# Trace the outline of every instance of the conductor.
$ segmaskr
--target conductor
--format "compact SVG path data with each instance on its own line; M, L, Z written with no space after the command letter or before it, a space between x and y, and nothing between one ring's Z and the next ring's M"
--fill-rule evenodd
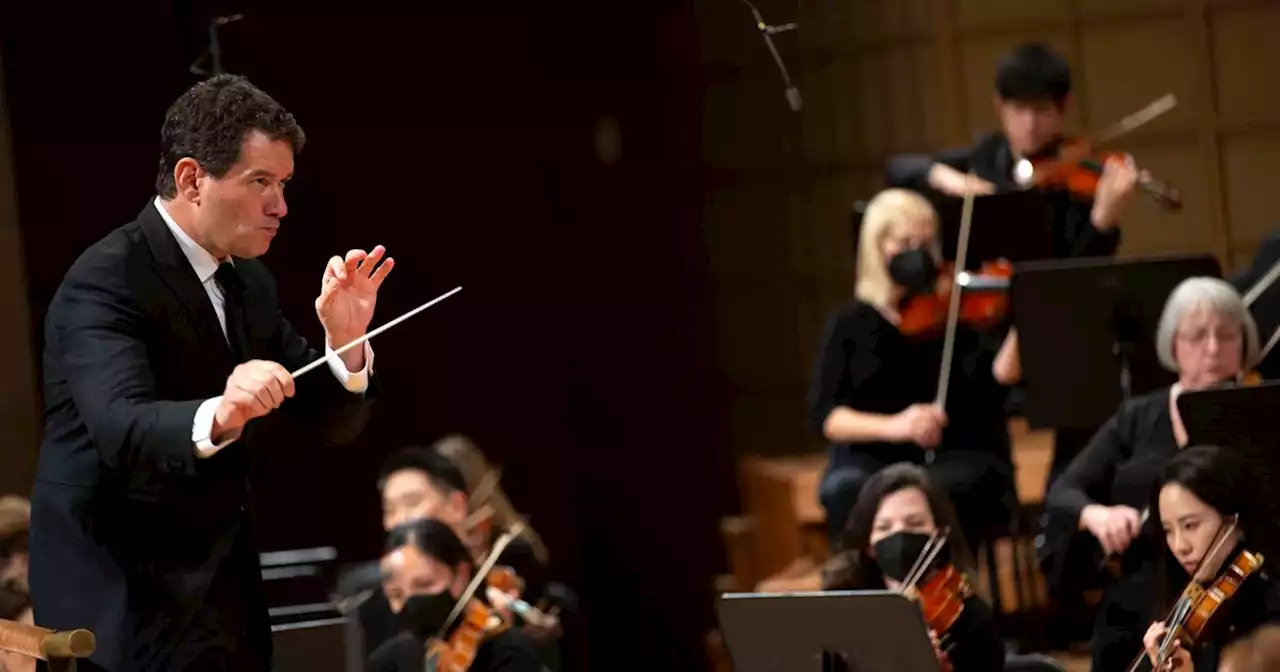
M331 372L294 381L289 372L322 356L280 315L274 278L257 258L267 251L287 211L284 191L304 142L304 131L281 105L242 77L218 75L189 89L166 111L155 197L134 219L88 248L71 267L47 310L43 364L46 424L32 500L30 581L36 622L53 629L88 628L97 636L97 649L83 670L138 671L266 670L271 666L271 635L256 544L249 481L251 455L271 449L252 440L253 421L281 407L320 428L331 443L351 441L366 424L373 352L367 344L329 359ZM324 269L315 311L325 331L325 355L364 334L373 316L378 289L394 265L380 246L332 257Z

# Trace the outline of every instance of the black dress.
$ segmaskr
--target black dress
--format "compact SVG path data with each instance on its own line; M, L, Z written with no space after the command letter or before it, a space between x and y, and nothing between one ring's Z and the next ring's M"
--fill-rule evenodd
M480 646L468 672L542 672L543 665L535 648L529 639L515 630L506 630L484 641ZM370 655L368 662L368 672L423 672L425 661L425 643L410 633L400 634L385 642Z
M932 478L951 495L967 539L976 543L993 523L1007 522L1014 495L1007 421L1003 406L1006 390L994 380L991 369L1004 333L980 333L961 328L957 332L946 410L949 420L932 464L926 465ZM936 396L942 353L941 338L919 341L906 337L872 305L856 301L841 308L830 319L810 387L808 403L810 429L821 436L827 417L838 405L869 413L894 414L916 403L932 403ZM866 479L885 466L898 462L926 463L926 451L911 443L875 442L831 445L829 463L820 488L821 503L826 510L833 546L838 548L845 522Z
M962 172L972 171L980 178L992 183L999 194L1023 189L1013 178L1015 161L1007 139L1002 133L994 133L983 137L970 147L945 151L937 156L921 155L900 155L889 160L886 177L889 185L916 190L936 201L944 198L928 185L928 175L934 163L942 163ZM1053 257L1057 259L1112 256L1119 247L1121 236L1119 226L1102 232L1092 225L1093 200L1080 198L1059 190L1043 190L1051 215L1049 226ZM1073 458L1087 443L1095 428L1055 428L1054 456L1046 488L1050 487ZM1059 143L1053 143L1041 153L1046 155L1056 153ZM1013 396L1020 398L1020 389Z
M1129 506L1142 513L1149 506L1159 468L1178 451L1169 410L1170 392L1167 388L1123 402L1117 413L1108 420L1050 489L1045 500L1051 523L1045 531L1047 545L1054 548L1056 559L1047 564L1048 581L1063 580L1052 574L1093 573L1102 561L1100 547L1088 531L1077 531L1080 513L1086 505ZM1143 531L1120 558L1120 575L1109 584L1095 623L1091 649L1094 672L1124 671L1142 648L1142 639L1149 625L1152 607L1160 597L1155 571L1161 554L1165 552L1158 521L1151 515Z
M1004 669L1006 654L1005 645L999 634L993 609L979 597L968 597L964 603L964 610L941 642L955 672L999 672Z

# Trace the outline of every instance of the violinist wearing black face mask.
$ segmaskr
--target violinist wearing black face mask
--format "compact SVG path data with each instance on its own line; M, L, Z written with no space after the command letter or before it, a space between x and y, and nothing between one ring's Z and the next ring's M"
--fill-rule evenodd
M895 464L881 470L867 481L853 510L838 553L827 566L823 581L823 590L898 590L933 534L941 528L957 526L955 513L946 496L933 485L923 468L909 464ZM997 631L992 610L980 597L970 595L963 598L963 611L945 633L930 633L956 672L999 672L1004 668L1005 650ZM937 570L948 565L966 575L973 576L973 561L967 544L961 536L952 534L917 586L928 582Z
M533 643L517 630L512 629L476 598L470 599L458 617L450 620L451 613L462 598L472 578L472 562L470 552L449 526L438 520L413 520L394 528L389 535L387 554L382 558L383 589L400 625L401 633L383 644L370 655L368 669L372 672L420 672L426 670L448 670L443 657L465 653L467 672L541 672L542 664ZM455 636L461 628L471 628L464 638ZM479 639L478 646L467 643Z
M922 196L906 190L886 190L869 202L861 227L854 301L840 308L830 319L811 383L808 400L810 428L831 442L829 465L819 490L834 545L865 480L885 465L902 461L927 465L932 478L954 499L959 511L963 534L975 544L991 520L1006 520L1013 497L1012 463L1003 403L1007 392L995 377L996 361L1006 360L1009 347L1000 328L984 331L962 326L957 330L946 411L935 405L943 356L943 338L911 336L900 330L903 306L916 294L932 291L939 276L938 222L932 206Z

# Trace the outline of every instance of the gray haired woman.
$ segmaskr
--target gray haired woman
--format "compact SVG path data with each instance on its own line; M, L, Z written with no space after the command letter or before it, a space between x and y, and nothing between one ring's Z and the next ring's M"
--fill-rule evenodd
M1189 442L1176 405L1178 395L1236 379L1255 363L1260 345L1256 325L1237 291L1225 281L1210 277L1193 277L1178 285L1167 300L1157 331L1156 348L1160 362L1179 377L1172 386L1124 401L1050 489L1045 503L1052 518L1070 523L1069 528L1089 531L1105 554L1120 557L1121 576L1108 588L1094 628L1092 654L1094 670L1123 670L1142 647L1142 638L1156 597L1154 570L1164 546L1138 534L1147 518L1140 510L1146 507L1159 468Z

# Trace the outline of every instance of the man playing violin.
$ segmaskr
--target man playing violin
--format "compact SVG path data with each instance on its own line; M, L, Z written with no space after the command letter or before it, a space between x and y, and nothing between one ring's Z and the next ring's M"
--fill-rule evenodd
M542 672L542 663L531 641L475 596L466 596L465 592L473 578L474 564L469 550L448 525L438 520L418 519L393 528L388 538L387 551L381 562L383 589L392 610L397 616L402 631L370 654L368 669L372 672L419 672L424 669L442 672ZM467 606L451 621L450 614L463 598Z
M945 151L935 157L924 155L903 155L889 161L887 176L889 185L956 197L963 196L969 183L978 195L1014 191L1024 188L1014 177L1019 159L1033 160L1055 155L1065 139L1064 125L1071 92L1070 66L1059 56L1041 44L1027 44L1015 49L999 63L995 79L994 104L1001 123L1001 131L983 137L970 147ZM1055 258L1114 255L1120 240L1118 221L1124 204L1138 182L1139 172L1132 163L1115 160L1106 163L1093 200L1087 200L1069 193L1048 194L1053 213L1052 232ZM978 179L970 183L965 176L972 170Z

